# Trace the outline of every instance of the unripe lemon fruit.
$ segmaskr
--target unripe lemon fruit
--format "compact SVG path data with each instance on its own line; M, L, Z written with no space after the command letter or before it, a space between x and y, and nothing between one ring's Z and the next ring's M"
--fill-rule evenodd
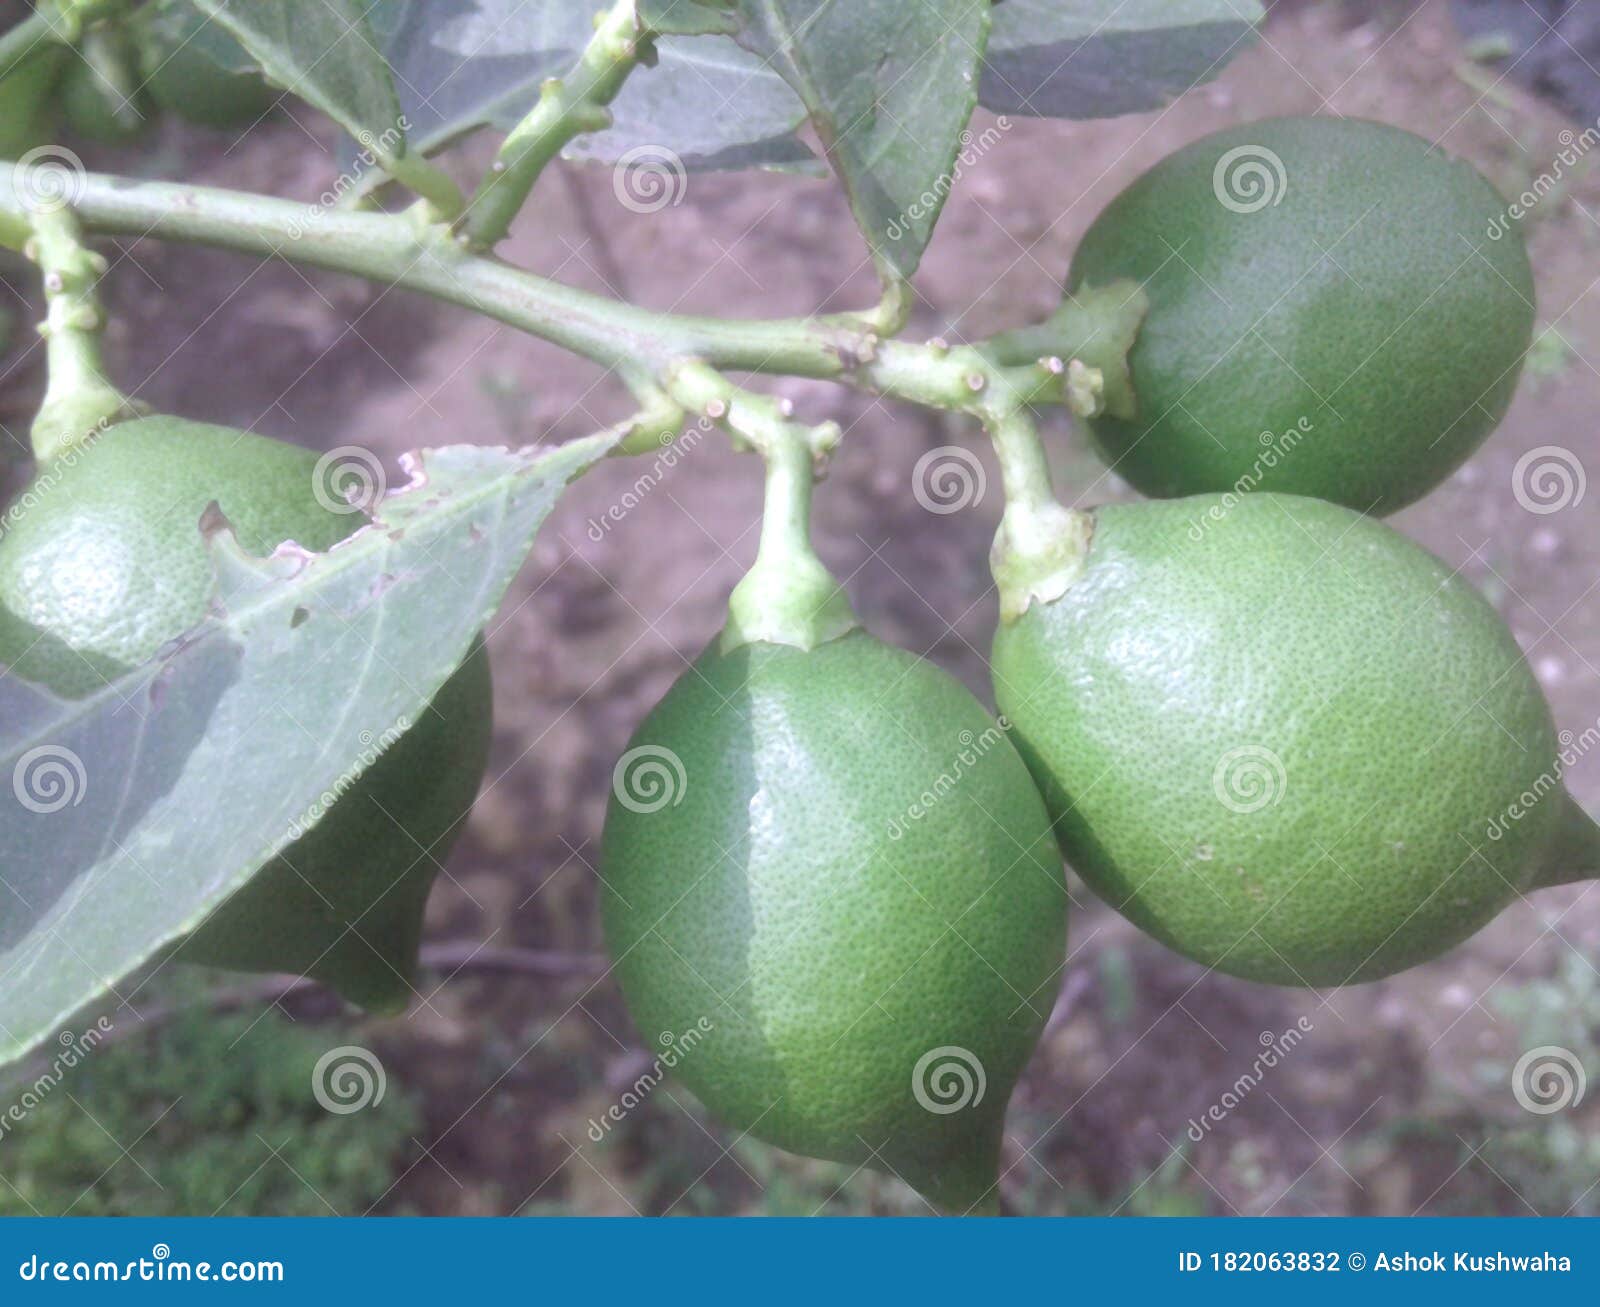
M262 556L287 539L321 552L361 526L361 514L335 512L315 498L315 453L253 434L166 417L151 417L117 425L45 469L0 536L0 661L13 673L71 699L83 696L153 657L162 646L204 620L213 586L212 565L197 523L209 503L217 501L244 549ZM373 763L322 818L204 921L180 946L181 959L238 969L299 972L320 979L363 1007L394 1009L409 998L424 904L435 873L471 807L484 767L491 725L488 661L480 642L407 732Z
M1534 322L1534 286L1521 235L1494 189L1472 167L1404 130L1369 121L1315 117L1260 121L1209 135L1163 159L1114 199L1089 228L1074 257L1068 287L1075 292L1125 278L1143 284L1150 305L1128 357L1137 407L1132 416L1099 415L1089 421L1093 440L1114 470L1142 493L1156 497L1258 489L1313 495L1381 516L1418 499L1460 465L1498 424L1511 400Z
M675 1050L673 1069L723 1122L799 1154L879 1168L902 1177L944 1211L993 1209L1005 1104L1051 1009L1063 958L1066 906L1060 862L1039 797L1006 734L963 687L933 666L856 630L810 649L760 641L703 655L644 720L619 765L604 832L601 870L605 934L629 1008L648 1045Z
M1067 861L1104 900L1177 952L1235 976L1286 985L1333 986L1381 977L1445 953L1538 883L1593 866L1593 827L1561 789L1557 736L1539 687L1505 624L1478 592L1428 553L1377 521L1320 500L1263 493L1097 509L1081 572L1058 600L1033 605L998 631L992 656L996 695L1050 808Z

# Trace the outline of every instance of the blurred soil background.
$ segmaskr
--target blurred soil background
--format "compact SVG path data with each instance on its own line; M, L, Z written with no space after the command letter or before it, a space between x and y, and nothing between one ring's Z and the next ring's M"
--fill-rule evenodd
M239 978L155 976L133 1001L145 1016L169 1014L224 990L240 1001L227 1017L179 1015L97 1054L0 1146L0 1212L913 1213L926 1208L904 1187L865 1171L799 1160L723 1129L669 1079L606 1128L597 1127L654 1056L597 965L596 846L613 764L636 722L718 629L727 592L754 552L760 469L712 436L662 470L645 459L607 463L568 492L492 628L498 720L486 789L429 905L428 941L544 950L549 974L432 971L407 1016L377 1021L304 986L270 1004ZM1569 1110L1535 1115L1514 1100L1511 1068L1527 1049L1559 1044L1600 1077L1600 888L1543 892L1444 959L1385 982L1324 994L1272 989L1206 973L1133 930L1076 883L1063 999L1011 1107L1003 1198L1018 1213L1600 1213L1600 1084ZM920 275L913 335L969 338L1049 312L1079 236L1103 204L1144 168L1202 133L1279 113L1373 116L1412 129L1475 163L1510 197L1560 166L1563 176L1523 220L1538 277L1540 334L1508 420L1447 486L1392 521L1482 587L1521 639L1564 730L1581 737L1600 711L1600 150L1565 168L1555 161L1600 115L1597 25L1551 40L1562 6L1501 5L1548 16L1499 40L1491 9L1471 3L1465 39L1445 3L1282 3L1251 50L1168 111L1092 123L1013 120L959 182ZM339 277L145 240L109 248L114 374L157 408L325 447L366 444L387 461L422 444L552 442L584 434L625 412L622 389L596 369L486 320ZM666 310L764 316L865 305L875 285L840 192L829 182L766 174L690 175L680 202L646 215L619 204L609 169L564 167L551 172L502 253L535 271ZM985 556L1000 510L998 476L980 434L960 423L809 382L776 382L807 418L837 417L848 433L816 505L818 547L875 633L937 661L991 703L984 658L997 610ZM136 156L81 149L87 165L316 198L336 175L330 127L297 108L236 137L165 123ZM42 351L28 345L33 286L10 264L0 302L17 328L1 371L0 408L14 459L42 385ZM362 1113L330 1118L302 1092L310 1064L340 1044L373 1049L385 1069L385 1099ZM928 513L911 493L919 457L950 444L969 450L985 471L985 492L960 513ZM1596 483L1558 512L1530 512L1513 491L1519 458L1556 445ZM1063 493L1084 503L1128 497L1062 415L1049 416L1046 431ZM1259 1083L1244 1083L1262 1046L1294 1027L1309 1031ZM1600 756L1584 756L1567 778L1581 802L1600 808Z

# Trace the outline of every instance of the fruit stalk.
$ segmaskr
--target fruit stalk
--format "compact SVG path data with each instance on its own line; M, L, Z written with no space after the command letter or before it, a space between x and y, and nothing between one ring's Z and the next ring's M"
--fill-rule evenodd
M1065 299L1053 315L1039 324L997 333L980 346L980 351L997 366L1016 367L1057 359L1067 364L1061 370L1049 369L1055 380L1052 394L1039 396L1067 403L1080 417L1092 417L1104 413L1131 419L1137 406L1127 357L1149 308L1149 299L1139 283L1121 279L1099 288L1081 290ZM1082 367L1087 385L1074 394L1071 365L1075 360Z
M99 342L105 319L98 301L97 284L107 267L105 258L82 245L80 225L68 207L35 212L26 253L42 268L48 315L39 329L47 344L48 388L30 433L35 455L41 461L54 457L112 423L137 414L134 405L105 378Z
M808 532L815 467L836 446L841 434L836 422L809 427L789 420L793 407L787 402L737 389L711 367L690 363L675 370L667 390L687 410L700 412L729 431L737 445L759 452L767 468L758 558L730 596L728 621L720 641L724 654L759 640L809 650L859 625L841 588L816 554Z
M635 0L615 0L610 9L596 15L595 34L568 75L544 81L537 104L509 133L459 223L461 243L475 250L490 249L503 238L542 172L568 142L583 133L602 131L612 124L608 106L638 64L652 57L651 34L642 30Z

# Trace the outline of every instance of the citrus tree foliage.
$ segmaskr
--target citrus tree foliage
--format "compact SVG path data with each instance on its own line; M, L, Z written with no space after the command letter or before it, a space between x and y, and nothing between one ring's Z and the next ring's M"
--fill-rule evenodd
M506 589L561 488L647 420L545 454L452 446L415 456L416 482L376 507L373 522L326 555L246 556L220 519L206 524L216 575L214 616L148 663L86 698L64 701L12 674L0 680L0 761L16 783L0 807L0 865L13 892L0 919L0 1060L14 1060L49 1036L69 1014L169 946L269 861L324 793L371 766L370 740L414 716L442 684ZM646 155L666 169L782 168L835 175L892 302L930 239L974 110L1085 117L1154 107L1211 76L1248 38L1259 9L1243 0L916 0L642 0L628 11L635 39L593 80L580 116L556 98L537 141L570 158L616 162ZM323 112L348 134L347 157L370 159L360 185L419 197L442 230L461 231L463 197L430 157L477 130L525 130L554 76L577 87L598 26L619 10L607 0L160 0L141 14L171 47L189 47L228 73L259 72L284 96ZM713 393L667 400L638 380L663 360L591 305L568 305L554 289L533 309L500 264L401 254L341 236L340 216L255 197L247 203L158 201L163 220L147 224L134 191L108 182L74 197L89 233L154 234L299 259L419 289L559 340L581 340L590 356L623 370L650 415L653 405L704 407L737 423L743 412ZM116 20L117 0L95 0L37 28L45 42L80 39L79 11ZM18 171L0 199L0 238L20 250L30 217L8 200L28 187ZM84 296L82 253L61 253L52 297ZM829 344L822 322L804 339L811 372L855 357ZM361 729L310 735L293 723L337 719ZM22 41L6 37L6 70L21 66ZM937 402L960 408L972 399L958 384ZM488 247L503 233L465 228ZM94 330L95 318L78 313L71 329Z

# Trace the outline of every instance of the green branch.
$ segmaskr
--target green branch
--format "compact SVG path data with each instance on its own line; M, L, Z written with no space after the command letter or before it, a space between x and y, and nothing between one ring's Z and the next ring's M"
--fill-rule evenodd
M596 32L568 76L549 79L542 85L538 103L506 138L459 224L461 241L471 249L489 249L504 237L545 167L579 134L604 130L613 122L608 106L636 66L651 55L651 34L642 31L634 0L615 0L610 9L596 16Z
M146 181L88 173L72 178L71 204L88 232L193 243L343 272L387 285L399 286L479 312L626 374L657 373L676 360L694 357L726 369L824 378L845 376L859 367L876 345L871 314L747 321L663 314L565 286L519 269L492 256L463 250L443 227L418 221L415 216L338 210L217 188ZM0 231L27 217L20 196L27 193L24 168L0 161Z

